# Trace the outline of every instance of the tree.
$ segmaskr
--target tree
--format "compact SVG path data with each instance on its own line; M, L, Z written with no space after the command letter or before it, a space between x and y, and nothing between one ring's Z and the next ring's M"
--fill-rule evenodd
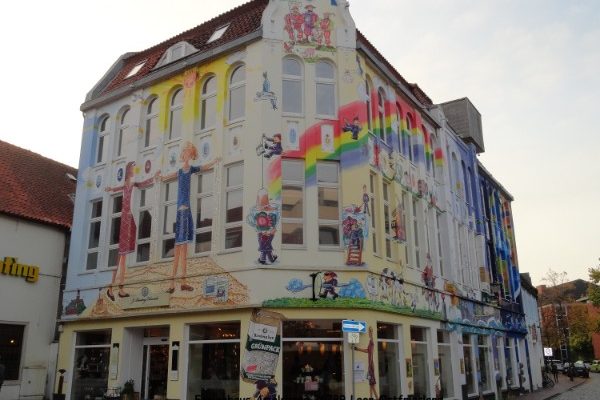
M597 267L588 268L590 279L592 284L589 285L588 290L588 297L594 306L600 307L600 286L598 286L600 282L600 265ZM593 328L596 332L600 332L600 320L596 320Z

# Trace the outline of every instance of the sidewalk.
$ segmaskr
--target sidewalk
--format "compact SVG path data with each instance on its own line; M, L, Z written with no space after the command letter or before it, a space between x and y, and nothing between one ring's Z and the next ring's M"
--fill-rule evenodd
M559 382L551 389L543 388L536 391L519 396L511 395L509 399L516 400L547 400L563 393L588 381L589 379L579 377L575 377L571 383L570 378L560 373Z

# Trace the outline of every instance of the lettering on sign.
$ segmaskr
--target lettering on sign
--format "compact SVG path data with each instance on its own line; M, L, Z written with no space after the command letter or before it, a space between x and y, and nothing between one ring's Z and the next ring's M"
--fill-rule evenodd
M17 258L9 257L5 257L3 261L0 261L0 271L3 275L7 275L17 277L23 277L26 281L30 283L34 283L38 281L39 275L39 267L30 265L20 264L17 262Z

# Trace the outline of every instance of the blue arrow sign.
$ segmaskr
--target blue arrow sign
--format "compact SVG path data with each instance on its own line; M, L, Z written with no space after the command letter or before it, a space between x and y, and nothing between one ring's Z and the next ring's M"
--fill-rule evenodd
M366 331L367 325L365 321L345 320L342 320L342 331L344 332L365 333L366 333Z

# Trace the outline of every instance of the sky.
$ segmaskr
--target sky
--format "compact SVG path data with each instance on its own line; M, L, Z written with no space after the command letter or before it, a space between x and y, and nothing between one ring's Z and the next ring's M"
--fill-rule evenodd
M567 272L569 279L588 279L587 268L600 265L600 130L596 124L600 108L600 0L350 0L350 10L359 29L408 81L419 85L435 104L467 96L482 115L485 151L479 158L490 172L514 196L513 211L520 271L530 273L534 284L541 284L549 269ZM142 50L178 34L245 2L241 0L54 0L32 0L6 3L0 16L1 72L4 95L0 97L0 139L72 166L78 165L83 118L79 108L86 95L122 53Z

